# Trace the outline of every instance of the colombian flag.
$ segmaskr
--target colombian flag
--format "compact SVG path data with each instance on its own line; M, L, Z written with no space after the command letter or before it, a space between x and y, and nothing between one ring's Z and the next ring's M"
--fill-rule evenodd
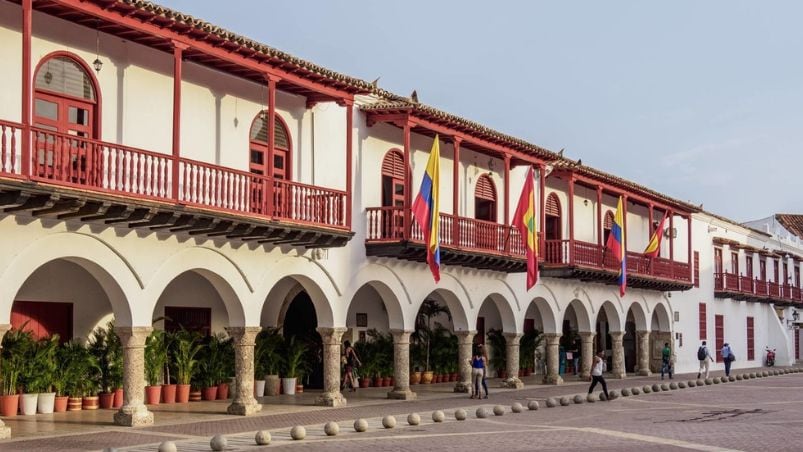
M426 169L419 192L412 206L412 212L423 232L423 236L427 251L427 262L437 284L440 278L439 271L440 263L439 230L439 138L436 134L430 153Z
M537 257L538 247L538 238L536 224L536 214L534 198L535 194L533 181L534 177L533 167L530 165L527 176L513 219L513 226L519 230L527 259L527 280L526 285L527 291L537 283L538 269Z
M657 228L654 232L643 254L648 257L654 258L658 257L660 251L660 247L661 241L663 236L664 226L667 216L666 212L662 219Z
M624 220L623 200L620 195L614 220L606 245L606 248L610 251L620 264L618 278L618 282L620 289L620 296L624 296L627 284L626 267L626 258Z

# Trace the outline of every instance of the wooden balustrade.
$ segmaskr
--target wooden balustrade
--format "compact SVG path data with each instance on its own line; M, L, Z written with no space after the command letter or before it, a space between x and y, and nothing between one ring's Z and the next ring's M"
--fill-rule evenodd
M22 176L21 165L22 160L21 151L21 138L23 131L21 126L10 122L0 121L0 173L4 176Z

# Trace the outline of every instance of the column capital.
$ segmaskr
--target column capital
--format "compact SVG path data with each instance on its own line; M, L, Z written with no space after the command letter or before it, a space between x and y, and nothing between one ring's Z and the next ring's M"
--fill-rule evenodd
M344 327L318 327L317 332L321 335L323 343L328 345L339 344L340 340L342 336L348 329Z
M153 328L149 326L125 327L119 326L115 326L114 331L122 343L123 347L130 348L144 347L146 342L147 337L151 334Z
M517 333L503 332L503 335L509 343L518 344L520 340L523 335L522 333Z
M591 340L596 336L596 333L594 332L588 331L584 331L578 333L582 339Z
M461 344L472 343L475 335L478 333L474 330L470 330L468 331L459 331L454 333L458 338L458 343Z
M622 331L610 331L608 334L611 336L612 340L622 340L623 337L625 333Z
M255 345L256 336L262 331L262 327L225 327L226 332L233 338L236 344L241 345Z
M282 79L281 77L275 74L268 72L267 71L264 75L266 81L276 83L280 82Z
M392 335L394 344L409 344L411 335L414 331L399 329L391 329L390 332Z
M558 338L562 337L562 333L543 333L544 337L548 339L551 339Z
M171 44L174 50L184 51L190 48L190 44L180 41L181 40L171 39Z

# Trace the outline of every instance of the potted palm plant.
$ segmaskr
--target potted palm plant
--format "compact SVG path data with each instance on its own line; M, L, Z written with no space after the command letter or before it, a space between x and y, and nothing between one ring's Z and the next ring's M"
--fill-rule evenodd
M26 358L25 349L29 346L30 338L30 333L19 329L12 329L4 335L2 342L2 360L0 360L0 377L2 377L2 395L0 395L0 415L5 416L16 416L19 406L19 397L18 388L20 381L20 376L24 371L26 364Z
M283 346L283 338L279 333L277 328L267 328L261 332L257 339L264 341L262 356L262 360L264 364L265 379L266 383L265 388L265 395L270 396L276 396L280 394L281 390L281 382L279 377L279 373L281 369L282 359L280 351Z
M434 300L428 299L423 302L418 312L416 319L416 329L415 333L418 340L423 342L425 346L425 370L420 381L425 384L431 383L433 379L433 372L430 368L430 364L431 342L433 334L433 319L441 314L445 314L451 321L451 315L448 308L439 304Z
M174 354L177 332L169 332L165 331L163 336L164 340L165 359L164 368L164 378L162 386L162 403L168 404L172 404L176 402L176 396L177 386L171 377L171 361Z
M159 404L162 391L162 387L160 382L164 366L167 360L167 352L165 344L165 333L161 330L153 330L146 340L145 351L145 372L148 385L145 389L146 404Z
M193 376L195 374L197 362L196 357L203 346L198 341L197 334L182 329L176 334L175 341L175 347L173 357L176 373L177 386L176 395L176 401L179 403L185 403L189 401L190 397L190 388Z
M88 351L80 342L74 340L64 344L60 347L58 355L59 362L59 369L64 380L63 391L68 397L67 408L68 411L80 411L82 408L82 398L85 388L94 376L94 359Z
M42 385L41 380L37 381L40 363L36 361L37 349L37 344L30 331L26 331L26 324L20 328L19 342L17 344L17 353L23 357L22 365L20 369L18 382L23 392L20 398L20 412L24 415L35 415L38 403L39 389Z
M307 351L307 345L300 341L294 336L285 342L283 361L284 378L282 378L282 387L284 394L293 395L296 393L296 387L297 379L300 375L304 365L305 356Z
M535 354L536 350L543 340L543 335L537 330L531 330L523 335L520 341L520 367L523 371L523 376L528 376L532 374L535 364Z
M105 409L109 409L113 407L115 397L114 390L115 381L114 374L118 365L118 353L115 349L114 341L116 337L113 332L113 327L111 321L106 328L99 327L94 330L88 342L88 349L97 362L99 372L98 377L98 381L101 391L98 395L100 408Z
M53 383L57 369L56 355L59 339L58 335L54 335L48 338L43 338L36 342L34 349L34 353L31 359L36 369L36 373L32 377L29 383L33 392L39 393L37 408L37 412L48 414L54 412L56 394Z
M223 400L228 399L229 389L229 380L233 377L235 368L234 361L235 350L234 352L233 339L230 337L224 339L221 335L220 350L221 357L217 371L217 385L218 389L216 398L219 400Z
M490 364L496 371L498 378L507 379L506 362L506 340L501 330L497 329L490 329L487 334L491 355L490 360Z
M265 352L266 344L266 340L264 335L260 334L256 337L254 353L254 397L264 397L266 381L265 379L266 371Z
M201 351L202 355L199 359L199 365L198 374L200 386L202 389L202 396L203 400L216 400L218 392L218 383L221 379L222 368L224 364L223 349L223 344L226 340L225 336L221 335L213 335L208 338L206 347Z

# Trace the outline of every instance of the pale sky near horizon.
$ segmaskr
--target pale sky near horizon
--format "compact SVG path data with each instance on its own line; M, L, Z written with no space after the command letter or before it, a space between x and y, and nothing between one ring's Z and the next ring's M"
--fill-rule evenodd
M621 1L550 1L408 0L401 2L350 0L262 1L256 0L201 1L193 0L155 0L161 4L192 15L333 70L370 81L381 76L380 86L403 96L417 89L420 101L553 150L564 148L566 156L661 192L741 222L780 213L803 213L803 179L797 175L803 165L803 25L803 3L789 0L772 2L679 0L671 2Z

